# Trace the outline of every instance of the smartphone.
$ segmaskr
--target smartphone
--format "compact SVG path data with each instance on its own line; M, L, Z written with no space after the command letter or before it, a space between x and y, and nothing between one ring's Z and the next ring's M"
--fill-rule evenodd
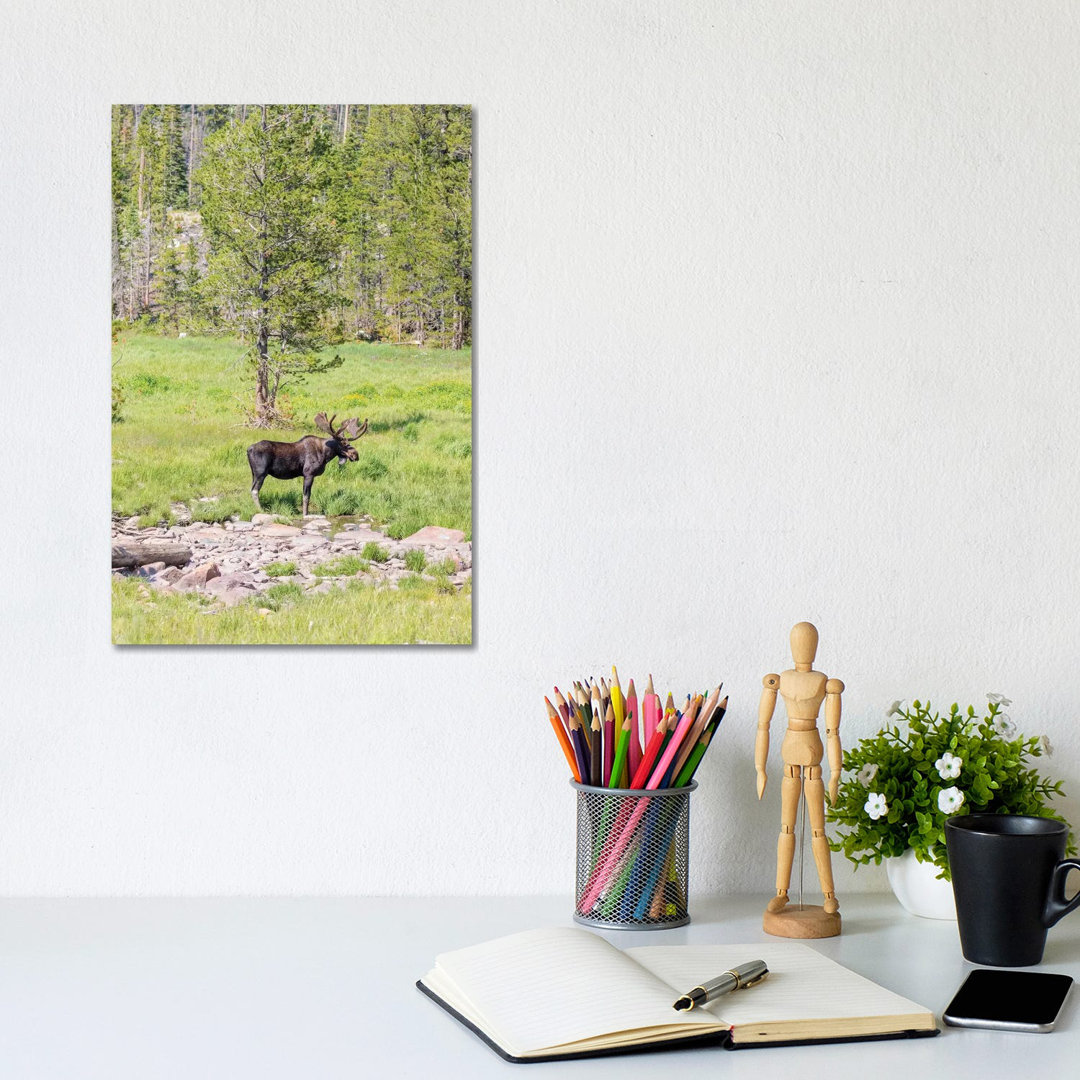
M1073 983L1072 977L1061 974L991 969L976 969L971 972L943 1014L944 1023L954 1026L1001 1029L1025 1032L1048 1032L1053 1029Z

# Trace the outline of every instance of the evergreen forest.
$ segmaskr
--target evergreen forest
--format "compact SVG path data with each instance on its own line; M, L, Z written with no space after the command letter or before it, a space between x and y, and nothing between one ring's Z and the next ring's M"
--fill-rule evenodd
M112 112L112 311L114 335L130 328L176 337L221 333L242 342L254 377L254 401L249 421L264 427L278 423L277 396L282 386L343 362L329 347L355 341L458 350L471 345L472 181L471 109L460 105L116 105Z

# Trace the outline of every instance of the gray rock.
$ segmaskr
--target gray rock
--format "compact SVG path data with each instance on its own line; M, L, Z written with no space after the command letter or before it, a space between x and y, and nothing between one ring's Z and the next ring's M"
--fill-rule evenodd
M255 586L237 574L225 574L209 580L206 584L206 592L216 597L230 607L239 603L256 593Z
M429 545L446 546L463 542L465 538L464 531L434 526L427 526L401 541L411 546L420 546Z
M214 546L222 544L229 538L225 529L219 526L206 526L202 528L189 528L185 534L185 542L197 543L209 546Z
M205 588L208 581L221 576L218 566L213 562L208 562L185 574L175 582L175 588L180 591L189 591Z
M370 528L358 527L352 530L339 532L334 536L333 541L336 545L352 548L370 542L374 542L385 545L389 542L386 535Z
M330 541L327 537L317 534L305 535L296 537L292 540L291 547L296 550L301 551L309 550L329 545Z

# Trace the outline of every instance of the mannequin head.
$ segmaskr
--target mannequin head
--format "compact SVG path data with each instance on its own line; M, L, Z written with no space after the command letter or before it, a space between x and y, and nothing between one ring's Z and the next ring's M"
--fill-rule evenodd
M805 621L797 624L791 629L790 640L791 650L796 670L805 671L811 670L818 644L818 632L814 625Z

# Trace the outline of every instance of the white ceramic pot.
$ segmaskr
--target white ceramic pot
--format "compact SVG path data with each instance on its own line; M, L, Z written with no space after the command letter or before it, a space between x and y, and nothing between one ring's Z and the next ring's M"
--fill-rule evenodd
M956 911L951 882L937 877L938 869L933 863L918 861L913 850L909 849L901 857L885 859L888 879L894 893L903 907L914 915L926 918L945 920L956 920Z

